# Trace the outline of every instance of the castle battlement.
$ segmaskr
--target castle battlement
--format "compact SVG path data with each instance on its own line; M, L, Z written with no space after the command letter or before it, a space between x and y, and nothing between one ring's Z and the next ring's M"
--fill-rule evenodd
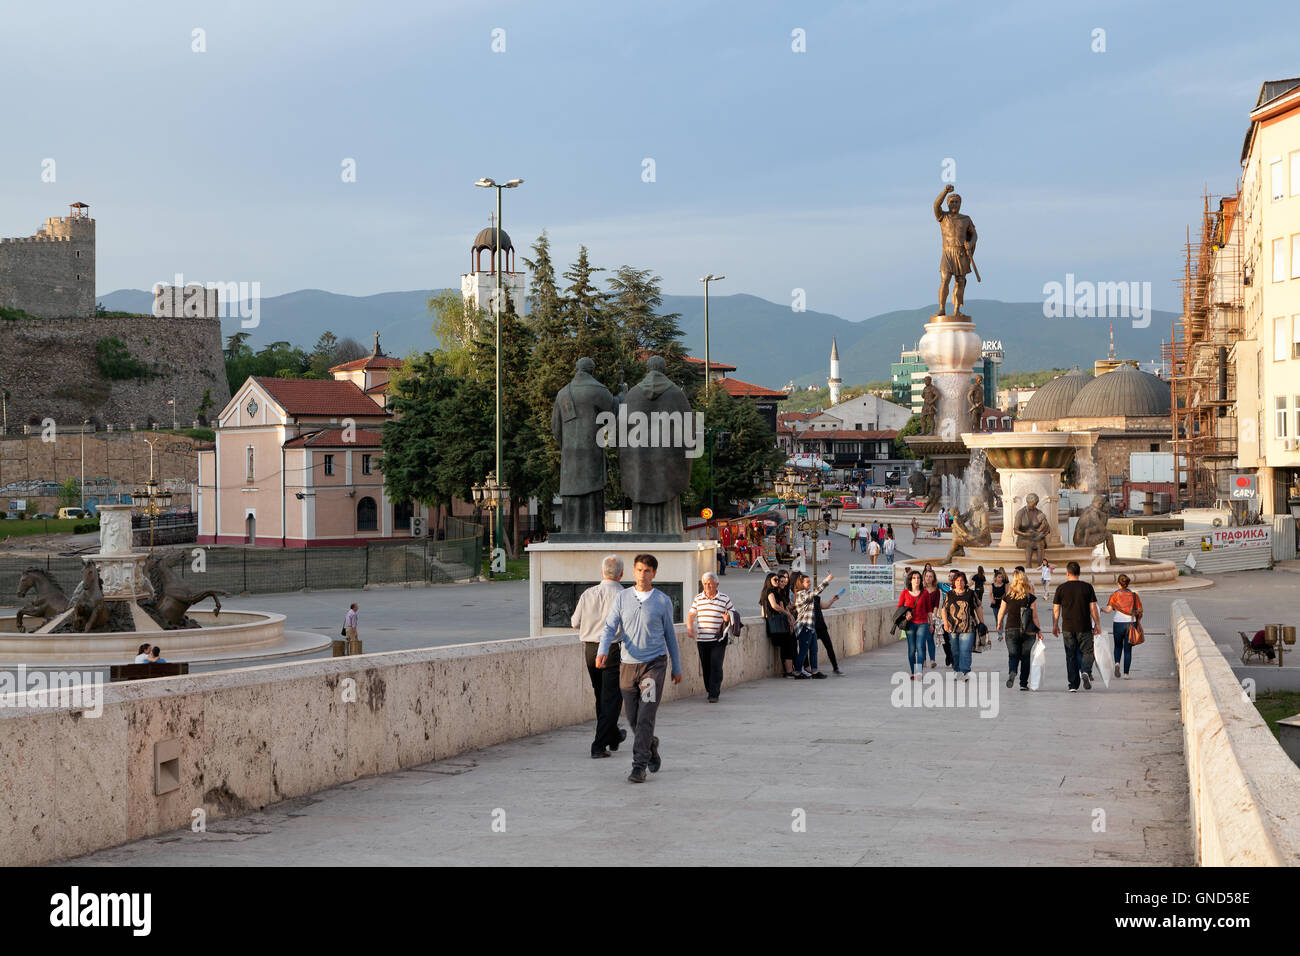
M89 316L95 313L95 276L96 238L95 221L87 215L88 205L74 202L68 216L46 218L44 226L33 236L0 239L0 307L17 309L38 317Z

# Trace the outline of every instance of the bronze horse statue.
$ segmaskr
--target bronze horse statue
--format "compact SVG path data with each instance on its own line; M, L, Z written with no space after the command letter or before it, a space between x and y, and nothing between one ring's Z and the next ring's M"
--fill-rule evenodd
M229 596L229 592L213 589L196 589L187 584L176 570L185 556L183 550L174 550L150 556L146 562L146 571L154 591L154 607L169 629L184 628L189 607L210 596L215 604L214 613L219 615L221 610L220 596Z
M83 566L81 588L72 603L73 611L72 619L73 629L82 633L88 633L108 624L111 609L104 599L98 568L92 561L83 559Z
M16 627L21 632L26 633L23 623L24 616L39 617L49 620L68 610L72 603L56 580L44 570L36 567L32 567L25 570L19 582L17 596L21 597L34 588L36 593L32 602L21 607L16 613Z

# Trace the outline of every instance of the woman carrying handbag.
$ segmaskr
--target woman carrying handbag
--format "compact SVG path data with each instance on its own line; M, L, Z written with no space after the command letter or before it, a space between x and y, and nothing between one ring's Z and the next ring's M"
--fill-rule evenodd
M1127 575L1120 573L1117 578L1118 589L1109 596L1106 608L1114 612L1112 628L1114 640L1114 676L1121 677L1121 658L1123 663L1122 679L1131 679L1129 674L1132 647L1145 641L1141 621L1143 611L1140 599L1136 592L1129 589L1130 579Z
M766 632L770 641L780 650L784 677L795 677L793 666L795 655L795 642L792 616L784 601L784 588L786 577L785 572L774 572L767 575L760 598L760 604L765 622Z

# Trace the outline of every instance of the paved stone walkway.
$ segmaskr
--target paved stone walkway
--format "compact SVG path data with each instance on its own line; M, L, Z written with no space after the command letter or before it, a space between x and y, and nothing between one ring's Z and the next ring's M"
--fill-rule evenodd
M1002 644L974 659L997 689L996 716L984 718L976 708L899 708L890 678L906 668L904 645L889 646L844 662L845 675L822 681L763 680L728 690L716 706L699 698L670 703L659 714L664 769L642 786L628 784L628 745L612 759L592 760L586 755L591 725L568 728L386 776L361 780L245 818L214 822L204 834L176 831L76 860L86 865L628 864L763 864L1188 865L1191 861L1187 787L1172 650L1167 634L1154 634L1133 663L1135 679L1067 695L1060 644L1051 647L1045 689L1033 694L1004 689ZM802 810L807 831L794 832Z

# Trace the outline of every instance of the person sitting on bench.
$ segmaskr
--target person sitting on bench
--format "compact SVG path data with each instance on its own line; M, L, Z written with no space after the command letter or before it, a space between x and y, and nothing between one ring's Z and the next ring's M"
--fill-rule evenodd
M1263 653L1271 661L1275 659L1275 653L1273 648L1267 644L1265 639L1266 635L1266 631L1262 629L1256 632L1251 642L1252 648Z

